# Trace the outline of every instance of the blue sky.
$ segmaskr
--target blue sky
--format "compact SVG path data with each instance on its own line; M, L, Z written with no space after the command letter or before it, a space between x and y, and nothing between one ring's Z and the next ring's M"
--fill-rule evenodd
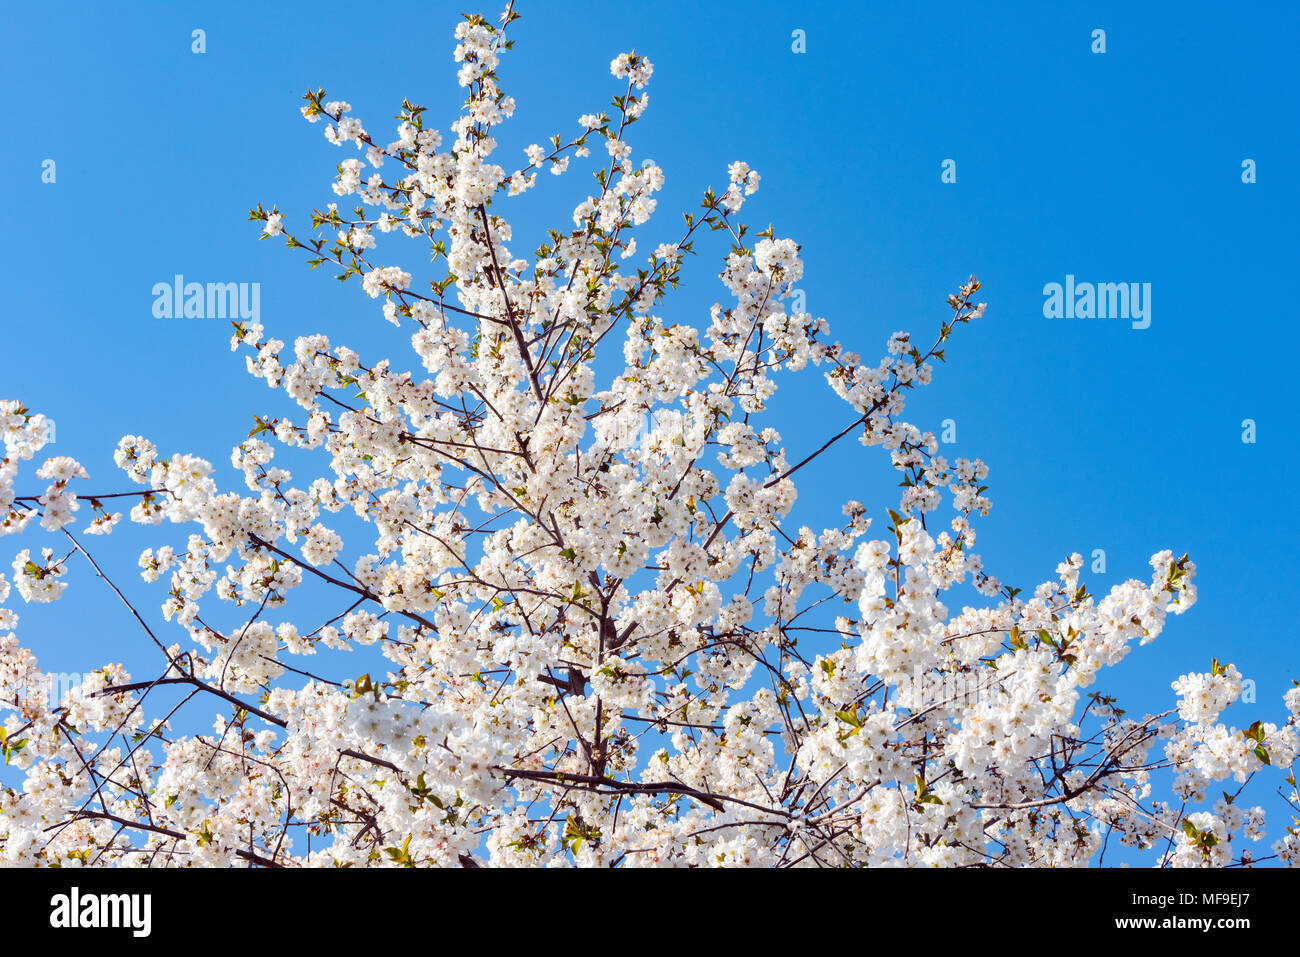
M987 318L960 331L932 385L911 400L908 419L927 429L953 418L958 438L945 454L979 456L989 464L993 513L978 526L987 568L1005 581L1032 589L1068 553L1106 549L1107 574L1085 576L1095 590L1148 572L1148 556L1166 546L1197 561L1200 603L1098 686L1123 693L1137 711L1171 706L1170 680L1219 656L1257 683L1258 704L1230 710L1230 723L1283 719L1280 697L1300 671L1292 630L1293 548L1282 520L1295 509L1286 492L1263 493L1296 472L1293 305L1297 212L1294 5L1128 4L663 3L524 3L500 76L519 107L501 133L503 163L609 103L609 59L632 47L655 62L649 113L631 132L634 154L663 166L668 181L641 249L672 238L706 186L725 186L727 163L744 158L764 177L743 218L802 243L808 310L829 320L835 337L872 356L898 328L928 341L945 312L944 297L972 272L983 281ZM220 4L22 4L7 12L0 57L10 133L4 143L4 288L2 395L56 419L59 452L82 460L97 492L127 487L110 454L126 432L214 461L222 488L243 487L227 458L257 414L289 410L229 352L224 321L154 319L150 288L180 273L193 281L260 282L262 323L281 340L320 330L373 356L403 350L406 337L380 322L375 305L269 240L245 219L250 205L276 203L294 228L329 201L334 164L347 156L297 115L304 89L322 86L386 141L403 96L428 107L428 123L445 130L460 105L449 36L463 4L421 3L275 5L237 1ZM77 602L24 613L23 633L49 668L90 668L109 658L151 665L148 649L106 591L78 572ZM881 452L846 445L800 493L815 525L849 496L882 508L896 504L896 479ZM1151 283L1152 325L1140 331L1121 320L1044 318L1043 287L1070 274L1080 281ZM794 454L814 422L828 434L852 418L815 373L787 385L773 412ZM543 225L564 223L590 181L568 175L513 204L518 252L532 249ZM97 550L132 599L152 610L165 596L136 577L135 556L161 536L125 527ZM702 324L724 291L714 277L723 249L693 261L670 317ZM1256 420L1257 442L1242 443L1242 419ZM943 160L956 161L957 183L940 182ZM1093 29L1106 30L1106 53L1091 53ZM191 53L193 29L205 30L207 53ZM41 182L42 161L56 160L57 182ZM1242 160L1257 163L1257 183L1242 183ZM806 53L791 52L792 30L806 31Z

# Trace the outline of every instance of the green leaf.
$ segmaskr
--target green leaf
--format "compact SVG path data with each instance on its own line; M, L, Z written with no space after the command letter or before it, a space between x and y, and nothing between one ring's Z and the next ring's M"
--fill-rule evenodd
M1009 634L1009 642L1014 649L1020 650L1025 649L1027 645L1017 626L1013 626Z

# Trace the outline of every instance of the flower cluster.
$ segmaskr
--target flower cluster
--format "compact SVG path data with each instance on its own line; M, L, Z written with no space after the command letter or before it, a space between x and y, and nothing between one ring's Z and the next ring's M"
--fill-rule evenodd
M89 495L87 471L66 456L45 459L31 494L19 494L19 468L49 442L48 422L12 401L0 402L0 532L56 536L69 548L24 547L0 582L0 749L22 778L0 788L0 863L355 866L1087 865L1112 839L1162 864L1210 867L1253 860L1244 844L1265 838L1264 812L1210 786L1289 768L1299 752L1300 687L1287 695L1288 718L1236 728L1218 719L1242 695L1241 673L1218 661L1173 683L1178 703L1162 714L1132 716L1096 687L1103 675L1196 602L1195 563L1166 550L1153 555L1150 574L1091 594L1075 554L1029 593L999 582L976 553L978 519L989 512L989 463L940 455L936 435L904 419L911 391L930 385L955 333L985 315L973 276L952 295L931 339L881 331L878 360L831 339L829 321L805 312L793 287L806 276L798 243L738 220L761 176L739 161L668 241L636 242L656 211L665 171L635 157L630 133L648 108L649 58L624 52L610 66L622 86L610 112L581 115L577 134L526 147L521 168L499 165L497 130L516 110L497 76L514 7L497 22L470 15L456 28L454 56L465 109L441 132L426 125L425 108L404 101L392 141L374 140L347 102L309 91L303 112L345 156L330 187L356 207L315 209L302 232L276 207L251 211L263 232L360 285L366 309L409 334L410 354L374 357L315 333L281 341L257 323L232 323L248 372L285 396L231 450L232 488L210 460L125 435L114 453L129 491ZM67 529L82 502L96 512L89 532L109 532L122 516L103 505L110 497L160 538L137 561L160 605L122 618L158 660L158 675L136 681L111 662L60 696L33 692L46 677L17 638L10 593L35 604L61 598L73 564L95 561ZM853 499L826 528L805 517L826 450L853 441L881 450L902 491L878 512ZM569 165L594 165L594 185L564 202L565 222L525 252L499 208L524 191L565 188ZM784 437L764 420L775 393L797 373L827 383L830 426L823 435ZM698 323L672 319L663 304L700 248L719 239L723 296ZM401 236L419 241L432 266L418 281L385 246ZM184 691L184 715L212 706L211 732L173 717L168 691ZM1300 823L1277 834L1272 855L1300 862ZM1159 770L1175 781L1165 800L1151 797Z

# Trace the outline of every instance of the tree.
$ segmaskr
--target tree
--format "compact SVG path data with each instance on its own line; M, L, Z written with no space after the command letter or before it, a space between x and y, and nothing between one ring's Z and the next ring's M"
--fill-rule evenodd
M743 161L731 164L725 191L706 191L675 242L638 254L635 233L654 213L663 171L634 161L627 133L647 109L651 61L626 52L610 68L626 85L609 112L582 116L579 135L528 148L521 169L494 165L494 131L515 109L497 79L514 5L495 23L470 15L455 30L465 108L445 139L406 101L393 143L374 141L346 104L309 91L302 112L335 145L363 153L340 163L332 191L358 206L314 211L309 234L294 235L278 208L251 210L263 232L358 281L389 322L410 332L417 372L312 335L296 339L291 355L257 323L233 322L250 371L298 403L306 422L262 414L232 455L249 493L219 492L210 462L126 435L115 453L136 491L82 494L87 471L68 456L49 457L34 473L47 490L18 494L19 469L48 443L47 420L13 400L0 405L3 533L39 526L61 545L17 552L11 586L27 604L60 599L72 564L84 562L112 589L160 658L157 676L137 680L113 663L58 693L16 636L17 613L0 607L0 748L25 780L0 792L0 861L13 864L396 865L1081 865L1102 857L1108 841L1150 851L1152 862L1213 866L1252 859L1239 840L1262 837L1263 811L1237 803L1247 781L1296 761L1300 687L1287 694L1288 722L1235 729L1216 721L1242 689L1232 664L1180 677L1175 709L1137 718L1090 685L1195 602L1194 562L1164 550L1151 558L1152 576L1092 595L1074 554L1028 596L988 575L975 551L975 519L990 510L984 462L940 457L935 436L901 419L909 390L928 384L953 335L985 312L974 276L953 294L928 348L899 331L874 365L829 338L829 323L792 307L803 267L797 243L746 227L738 215L760 179ZM896 509L845 503L841 528L795 526L796 485L827 450L849 439L886 450L904 489ZM127 501L132 522L186 526L188 538L141 555L143 578L171 581L161 612L185 637L168 645L68 528L87 500L95 517L86 533L111 533ZM591 160L598 188L528 257L517 256L500 206L575 160ZM842 428L789 452L763 419L778 377L812 365L847 407ZM730 296L702 328L660 316L697 244L729 244L720 277ZM378 256L378 240L398 231L427 245L436 276L424 285ZM391 670L352 677L310 669L313 653L337 667L349 648ZM972 585L990 604L951 614L944 593ZM274 461L278 448L319 470L305 486ZM1300 861L1300 821L1271 846L1286 863ZM207 705L217 709L213 734L173 728ZM1204 811L1212 783L1237 787Z

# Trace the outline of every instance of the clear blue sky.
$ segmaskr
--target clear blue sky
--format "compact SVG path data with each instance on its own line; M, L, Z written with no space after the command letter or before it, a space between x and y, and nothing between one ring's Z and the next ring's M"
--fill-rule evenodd
M1295 550L1284 518L1296 510L1284 484L1297 467L1294 373L1298 130L1293 45L1300 19L1295 4L791 3L525 3L501 75L519 110L499 135L508 162L618 93L607 63L633 46L655 62L649 113L630 135L637 158L653 157L668 174L656 224L640 246L671 238L705 186L725 186L727 162L744 158L764 176L745 218L802 242L808 310L829 319L836 337L871 356L897 328L930 340L950 292L973 271L984 283L987 319L961 330L932 386L914 398L908 418L927 429L954 418L959 439L948 455L979 455L989 464L994 513L979 526L987 568L1007 582L1033 588L1071 551L1107 550L1108 574L1086 576L1096 589L1148 571L1146 559L1161 547L1190 552L1199 567L1200 603L1103 681L1145 711L1171 706L1170 680L1219 656L1257 682L1258 706L1234 706L1226 720L1283 719L1280 697L1300 668L1293 632ZM83 461L98 492L127 487L110 456L122 433L146 434L165 451L191 451L215 462L222 488L243 487L227 458L257 413L290 409L245 372L222 320L155 320L150 287L179 273L195 281L260 282L262 323L282 340L319 330L375 355L406 340L379 321L375 305L273 242L259 242L247 208L275 202L299 231L310 208L328 203L334 164L356 152L336 149L297 114L303 90L321 85L386 142L403 96L429 107L428 123L445 130L462 100L450 54L461 3L272 4L237 1L220 4L19 4L6 11L0 63L10 133L3 140L3 380L0 391L57 420L58 451ZM108 658L152 666L147 648L94 581L77 572L77 604L24 612L22 632L49 668L90 668ZM1077 280L1152 283L1152 326L1142 331L1116 320L1043 318L1043 284ZM805 480L800 501L831 516L845 497L894 506L897 480L881 454L851 444L835 456L819 490ZM794 454L813 421L838 430L848 412L814 373L783 394L776 413ZM541 225L564 222L589 185L585 173L553 182L517 204L516 249L531 250ZM153 610L165 596L134 573L138 551L162 536L124 527L98 549L134 600ZM724 296L713 259L695 259L672 319L703 323L708 304ZM957 183L940 182L943 160L957 161ZM190 52L194 28L206 30L206 54ZM792 30L806 30L807 53L791 52ZM1258 183L1240 181L1245 158L1256 160ZM1257 421L1257 443L1241 442L1244 418ZM57 183L41 183L44 159L57 161ZM1106 30L1106 54L1090 52L1096 28Z

